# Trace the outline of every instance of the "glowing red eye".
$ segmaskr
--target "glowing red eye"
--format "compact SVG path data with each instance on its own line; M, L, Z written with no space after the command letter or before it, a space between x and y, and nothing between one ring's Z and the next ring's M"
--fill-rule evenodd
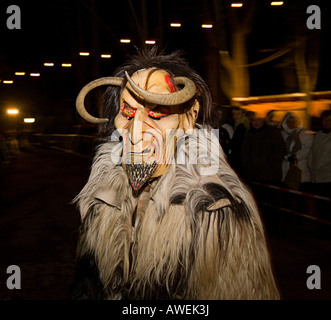
M168 116L168 114L159 112L160 111L155 111L149 110L147 111L149 115L149 116L155 119L160 119L164 117Z
M122 115L128 119L129 120L131 120L134 116L136 112L136 109L134 109L127 104L128 103L123 102L121 107L121 111Z

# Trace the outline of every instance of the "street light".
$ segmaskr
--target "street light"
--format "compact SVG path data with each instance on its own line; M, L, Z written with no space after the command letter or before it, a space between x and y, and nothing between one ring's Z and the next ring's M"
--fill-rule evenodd
M129 39L121 39L120 42L123 43L129 43L132 41Z
M88 52L79 52L79 55L82 56L89 56L90 53Z
M145 44L154 44L157 42L154 40L147 40L146 39Z
M231 7L238 7L236 8L241 7L243 6L243 3L233 3L232 2Z
M64 67L72 67L72 64L70 63L62 63L61 66Z
M173 27L178 27L176 28L181 27L181 23L170 23L170 26Z
M3 84L13 84L13 80L3 80Z
M272 1L271 4L273 6L280 6L284 4L284 2L282 1Z
M54 63L50 62L46 62L45 61L44 66L49 67L53 67L54 65Z
M39 77L40 75L40 73L30 73L30 76L33 77Z
M201 28L202 27L203 28L207 28L208 29L213 28L213 25L211 24L202 24Z
M35 122L35 118L24 118L23 122L24 120L24 123L34 123Z
M25 74L25 72L15 72L15 75L20 76L24 76Z
M111 55L109 54L101 54L101 58L111 58Z
M7 114L12 115L17 115L19 112L19 110L15 108L11 108L7 109Z

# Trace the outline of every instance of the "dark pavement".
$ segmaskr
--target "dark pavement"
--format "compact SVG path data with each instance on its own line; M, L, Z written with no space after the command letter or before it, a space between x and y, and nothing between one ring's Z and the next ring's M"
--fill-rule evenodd
M20 299L25 300L50 300L69 299L69 290L73 279L75 250L78 237L79 213L71 201L84 185L88 177L91 160L73 154L55 150L29 147L20 153L10 167L1 172L0 250L0 300ZM331 299L331 225L325 224L265 207L261 207L262 209L276 277L283 299L295 300L308 299ZM18 265L21 269L21 290L9 290L6 285L7 277L6 270L9 265ZM305 272L309 265L318 265L321 271L321 289L309 290L305 284L310 275Z
M0 299L67 299L69 287L72 280L74 264L74 259L80 221L78 212L71 202L86 182L89 172L90 161L65 152L35 148L30 148L25 151L21 151L16 160L12 163L11 167L1 178L0 250L1 254L0 263ZM9 265L18 265L21 269L22 290L8 290L5 283L8 276L5 271Z

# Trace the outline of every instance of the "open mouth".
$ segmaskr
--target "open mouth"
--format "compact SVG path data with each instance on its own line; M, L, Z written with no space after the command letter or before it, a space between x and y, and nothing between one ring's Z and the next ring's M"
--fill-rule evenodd
M137 164L150 163L154 162L157 159L155 147L153 145L149 145L148 147L141 151L134 151L136 150L130 151L128 152L126 158L126 163L132 163Z

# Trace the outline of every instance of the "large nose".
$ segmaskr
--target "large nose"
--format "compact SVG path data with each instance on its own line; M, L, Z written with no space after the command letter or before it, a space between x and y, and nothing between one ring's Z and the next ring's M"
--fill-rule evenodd
M151 129L152 125L153 124L150 124L151 120L145 110L137 110L135 115L130 124L129 129L128 127L131 142L135 145L141 141L144 141L144 133L150 129Z

